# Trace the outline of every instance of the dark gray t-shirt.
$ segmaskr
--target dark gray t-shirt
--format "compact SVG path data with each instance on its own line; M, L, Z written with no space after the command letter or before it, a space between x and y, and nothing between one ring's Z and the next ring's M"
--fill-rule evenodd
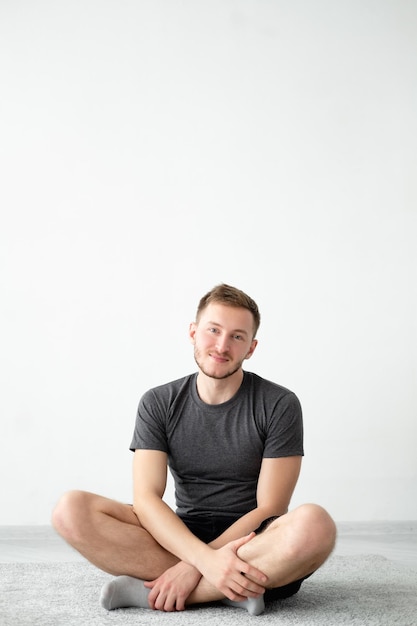
M282 386L266 380L253 373L244 372L243 382L237 393L227 402L217 405L205 404L198 396L196 384L196 373L147 391L140 400L133 437L130 449L160 450L167 453L169 467L174 479L178 515L243 515L256 507L256 489L262 459L303 455L303 431L301 406L295 394Z

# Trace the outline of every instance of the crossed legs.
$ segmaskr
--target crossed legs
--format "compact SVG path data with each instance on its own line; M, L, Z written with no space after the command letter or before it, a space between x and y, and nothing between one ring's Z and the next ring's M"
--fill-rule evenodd
M141 525L132 507L88 492L74 491L64 495L54 511L52 521L55 528L61 536L95 566L115 576L127 576L144 580L153 580L178 562L177 558L161 547ZM268 587L279 587L304 577L320 567L330 554L334 546L336 534L334 523L326 511L317 505L308 504L301 506L272 522L265 531L238 549L238 556L264 572L269 578ZM224 599L223 595L202 578L194 591L188 599L187 604L210 602Z

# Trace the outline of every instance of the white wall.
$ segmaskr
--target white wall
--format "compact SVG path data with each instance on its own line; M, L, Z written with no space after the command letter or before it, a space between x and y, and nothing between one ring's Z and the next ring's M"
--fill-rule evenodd
M257 300L263 317L258 348L247 368L294 389L303 403L306 433L304 470L292 502L316 501L327 507L337 520L382 520L417 519L416 276L416 172L417 4L403 0L298 1L236 0L67 0L14 1L0 3L1 222L0 226L1 346L0 524L49 524L51 509L61 493L70 488L90 489L121 500L131 500L131 438L138 399L146 389L195 370L187 334L199 297L218 282L227 281L249 292Z

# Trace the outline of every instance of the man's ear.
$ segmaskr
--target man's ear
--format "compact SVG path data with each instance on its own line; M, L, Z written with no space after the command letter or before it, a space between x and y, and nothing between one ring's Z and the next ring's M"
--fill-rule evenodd
M259 342L255 339L253 339L249 350L246 356L245 355L245 359L249 359L252 355L255 350L258 343Z
M195 335L197 326L195 322L191 322L189 328L189 335L191 343L195 344Z

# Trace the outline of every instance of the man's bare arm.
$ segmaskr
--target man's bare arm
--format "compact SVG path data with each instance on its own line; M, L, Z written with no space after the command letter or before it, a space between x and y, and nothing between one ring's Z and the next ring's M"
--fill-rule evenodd
M208 545L214 548L218 548L229 542L248 534L259 526L263 520L273 516L279 516L286 513L300 473L302 457L298 456L277 458L266 458L262 461L257 490L257 507L239 519L217 538Z

